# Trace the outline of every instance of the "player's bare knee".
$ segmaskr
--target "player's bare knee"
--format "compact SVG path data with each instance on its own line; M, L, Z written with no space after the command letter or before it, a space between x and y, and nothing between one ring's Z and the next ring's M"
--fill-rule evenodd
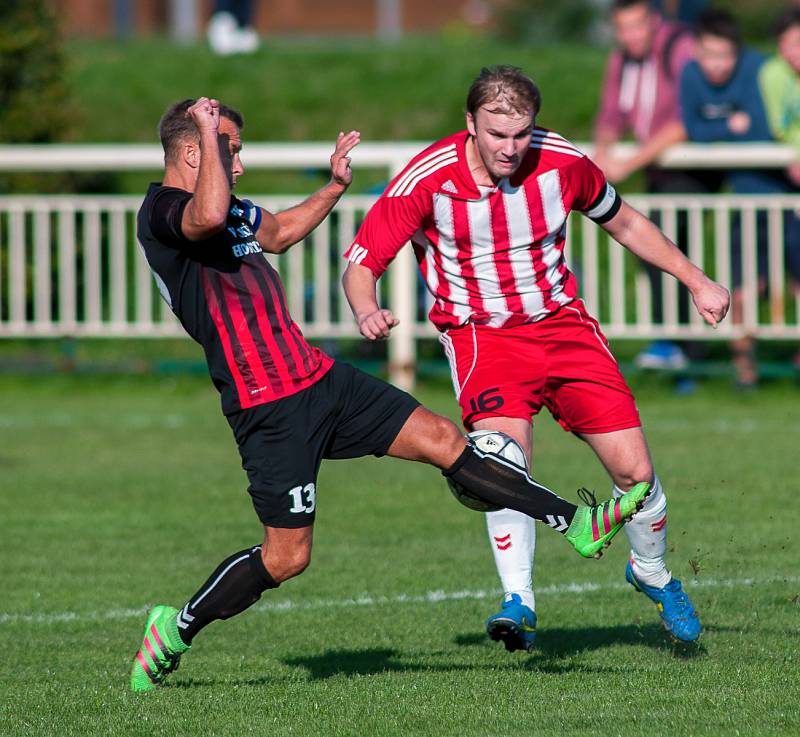
M464 435L457 425L447 418L437 415L437 423L436 427L437 437L441 438L442 442L448 446L463 445L464 441Z
M311 552L310 546L301 546L277 551L273 548L265 550L266 546L262 546L262 559L264 566L275 581L279 583L301 574L310 564Z
M465 441L464 435L456 425L450 420L444 417L437 415L432 415L435 419L431 421L430 433L432 440L432 445L437 448L436 456L449 456L453 454L458 454L463 448Z
M635 485L642 482L652 482L654 475L654 470L652 464L648 461L643 461L632 465L621 472L615 473L614 478L615 484L620 488L626 491Z
M310 563L310 550L306 551L298 551L287 561L284 580L293 577L297 576L304 572Z

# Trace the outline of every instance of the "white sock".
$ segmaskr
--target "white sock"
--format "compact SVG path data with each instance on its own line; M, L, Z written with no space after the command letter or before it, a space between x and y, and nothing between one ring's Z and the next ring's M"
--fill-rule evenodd
M653 490L647 499L642 509L629 521L624 526L631 548L631 561L636 579L650 586L662 588L671 580L671 574L667 569L665 561L667 526L667 501L659 479L655 475ZM615 498L620 496L625 492L615 485L612 490Z
M534 520L525 514L509 509L504 509L486 513L487 528L495 560L497 571L502 584L506 601L515 593L519 595L523 603L535 611L535 599L532 587L533 558L535 545L535 529Z

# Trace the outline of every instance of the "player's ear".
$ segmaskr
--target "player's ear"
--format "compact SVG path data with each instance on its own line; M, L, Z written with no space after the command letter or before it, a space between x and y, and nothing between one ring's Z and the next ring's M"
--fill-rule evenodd
M476 134L475 122L473 114L470 112L466 112L466 121L467 129L470 135L474 137Z
M199 143L192 141L186 141L182 147L182 158L187 165L192 168L199 168L200 162L200 154Z

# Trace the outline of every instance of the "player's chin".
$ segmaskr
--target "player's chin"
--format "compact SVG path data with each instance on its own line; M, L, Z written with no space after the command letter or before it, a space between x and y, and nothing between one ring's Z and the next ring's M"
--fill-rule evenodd
M501 177L510 177L519 167L519 162L514 161L512 162L497 162L494 174Z

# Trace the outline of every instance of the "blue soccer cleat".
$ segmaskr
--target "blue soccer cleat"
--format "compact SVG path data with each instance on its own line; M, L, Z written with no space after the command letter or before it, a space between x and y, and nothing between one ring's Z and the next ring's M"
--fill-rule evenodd
M493 641L503 641L507 651L512 652L518 650L530 651L533 647L536 635L536 615L531 608L523 604L520 596L512 593L510 599L503 602L501 611L489 617L486 623L486 632Z
M702 628L697 614L688 596L683 590L680 581L673 577L665 587L659 588L649 586L637 580L634 575L632 564L628 561L625 575L626 579L635 589L644 594L654 602L665 627L669 633L679 640L685 642L693 642L698 639Z

